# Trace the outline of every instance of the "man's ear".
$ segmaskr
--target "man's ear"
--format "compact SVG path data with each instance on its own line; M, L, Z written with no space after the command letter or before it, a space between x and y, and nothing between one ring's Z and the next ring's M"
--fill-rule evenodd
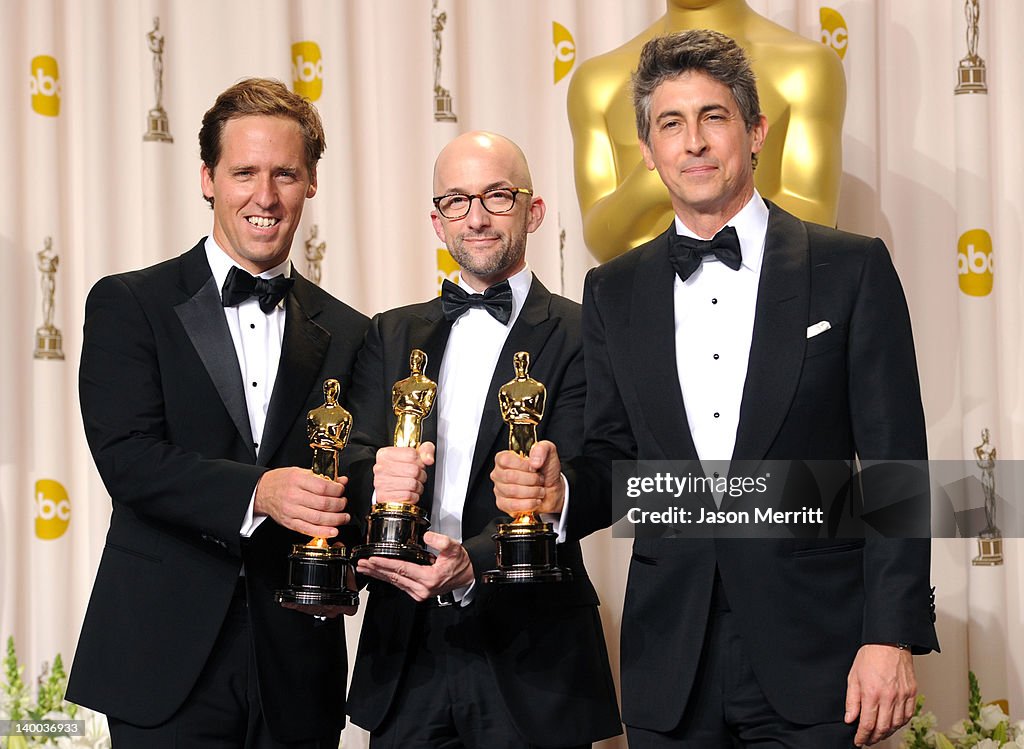
M531 197L527 226L527 232L531 233L537 230L541 225L546 214L546 205L543 199L539 196Z

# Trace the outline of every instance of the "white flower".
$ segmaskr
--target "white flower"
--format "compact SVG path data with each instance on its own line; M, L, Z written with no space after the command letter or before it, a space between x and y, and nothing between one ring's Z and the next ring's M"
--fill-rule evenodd
M952 725L948 732L948 736L952 741L957 741L966 737L970 726L969 722L965 718Z
M985 738L973 746L972 749L1002 749L998 742L989 738Z
M998 704L990 704L981 706L979 721L984 731L992 731L1001 723L1009 720L1008 716L1004 713Z

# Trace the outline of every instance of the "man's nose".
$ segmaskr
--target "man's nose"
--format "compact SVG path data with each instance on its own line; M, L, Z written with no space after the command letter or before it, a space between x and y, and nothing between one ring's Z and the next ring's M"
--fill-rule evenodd
M491 215L484 207L481 198L477 197L472 200L469 211L466 217L467 226L474 228L481 228L489 225L491 221Z
M255 188L253 197L255 201L260 207L267 208L273 207L278 202L279 196L277 186L271 175L267 175L259 177Z

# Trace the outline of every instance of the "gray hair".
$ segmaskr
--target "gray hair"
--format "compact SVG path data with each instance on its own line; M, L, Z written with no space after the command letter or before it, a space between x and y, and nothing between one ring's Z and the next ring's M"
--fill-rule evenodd
M643 46L636 71L632 75L633 100L638 135L645 144L650 145L651 111L651 99L655 90L663 83L691 70L701 72L729 88L748 131L758 123L761 114L755 76L746 53L733 39L717 31L698 29L678 32L651 39Z

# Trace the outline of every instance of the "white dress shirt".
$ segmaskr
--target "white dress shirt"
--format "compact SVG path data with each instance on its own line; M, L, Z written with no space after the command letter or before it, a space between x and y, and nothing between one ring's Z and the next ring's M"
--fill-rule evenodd
M453 323L440 368L437 401L438 414L433 507L431 523L434 530L461 542L463 509L470 478L470 471L486 397L502 348L523 307L533 280L532 271L527 267L508 279L513 295L512 313L508 323L503 325L484 309L473 306ZM458 284L469 293L478 293L466 284L460 275Z
M757 296L768 221L768 208L756 189L749 202L725 225L735 227L740 243L743 264L735 271L711 256L684 282L676 277L674 287L674 321L677 372L693 442L707 474L711 476L732 458L751 344ZM700 238L676 216L676 229L681 235Z
M236 353L243 382L247 409L255 449L258 453L261 442L269 405L280 361L286 314L283 300L269 313L262 312L257 298L253 297L235 306L223 308ZM207 237L205 244L206 254L217 288L221 289L230 268L237 265L217 244L211 235ZM267 516L254 516L255 489L241 529L241 535L248 538ZM258 276L267 279L280 275L290 276L291 266L290 259Z

